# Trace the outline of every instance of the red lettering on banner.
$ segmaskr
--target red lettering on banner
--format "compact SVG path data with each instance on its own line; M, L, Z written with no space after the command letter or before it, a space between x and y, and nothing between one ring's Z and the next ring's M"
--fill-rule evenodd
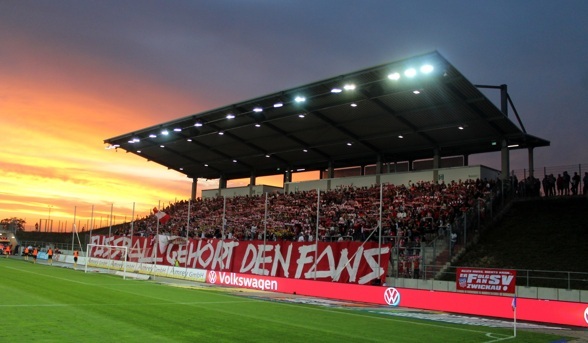
M132 246L129 252L129 260L133 262L150 263L173 266L177 258L180 265L192 268L280 277L366 284L377 278L383 281L390 257L390 245L382 245L380 250L375 242L337 242L319 242L318 245L311 242L268 242L264 245L262 241L246 241L189 239L186 245L166 244L175 238L161 235L157 238L145 237L133 237ZM131 246L131 238L124 236L92 236L92 244L123 246ZM94 250L91 254L96 257L108 258L105 251ZM378 266L378 255L381 251L380 264Z

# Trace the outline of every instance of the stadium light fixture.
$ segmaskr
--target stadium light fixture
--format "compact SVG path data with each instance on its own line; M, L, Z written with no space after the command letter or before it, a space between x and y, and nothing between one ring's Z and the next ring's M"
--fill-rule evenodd
M274 108L278 108L283 107L283 103L282 102L278 102L273 105Z
M175 127L173 131L176 132L180 132L183 130L181 128L177 127L176 129Z
M255 123L255 127L257 128L261 127L261 124L259 123Z
M307 101L306 100L306 98L302 96L296 96L294 100L295 100L295 102L299 103Z
M161 131L161 134L164 135L168 135L169 134L168 130L165 129Z
M389 74L388 73L388 78L395 81L400 79L400 74L398 72L394 72Z
M229 119L234 119L235 117L236 116L232 113L230 113L226 115L226 118Z
M158 136L155 134L151 134L150 133L149 138L155 138Z
M165 148L165 146L164 145L160 145L160 148Z
M195 122L194 126L197 127L201 127L203 126L203 122L199 120Z
M335 94L343 92L342 91L342 89L337 87L331 89L331 93L335 93Z
M345 84L343 88L347 91L355 90L356 88L355 84Z
M429 64L426 64L420 67L420 71L424 74L428 74L432 72L434 69L434 67L433 66Z
M298 117L301 118L305 118L305 113L302 113L298 114Z
M398 137L399 139L403 139L404 138L403 135L399 135Z
M263 108L259 107L255 107L254 109L253 107L253 112L254 112L258 113L263 111Z
M351 103L350 106L352 107L356 107L359 106L355 103Z
M411 78L415 77L417 73L416 69L412 68L410 68L406 70L405 69L404 74L405 76Z
M219 131L218 134L220 135L224 135L224 132L223 131Z
M415 90L414 89L413 94L417 95L421 93L421 91L419 90Z

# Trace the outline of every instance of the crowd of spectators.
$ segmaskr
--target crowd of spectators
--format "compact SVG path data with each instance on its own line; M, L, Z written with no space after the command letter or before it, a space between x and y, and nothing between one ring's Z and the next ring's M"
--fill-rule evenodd
M172 203L160 210L170 215L171 219L163 225L158 223L153 214L133 223L133 235L148 237L157 234L197 238L219 238L239 240L300 241L314 241L317 236L320 241L337 241L352 240L356 241L379 240L379 222L381 209L383 243L392 243L397 251L400 261L397 268L403 276L418 277L420 248L423 243L450 234L446 232L462 214L497 188L495 180L467 180L458 182L438 183L425 181L411 182L407 185L386 184L382 186L362 187L349 186L321 192L319 198L316 191L304 191L285 194L275 193L251 196L220 197ZM115 234L130 235L130 225L124 225ZM380 208L380 191L382 195L383 204ZM319 209L317 226L317 205Z
M545 174L541 180L532 176L528 176L520 181L513 175L515 187L515 195L522 197L538 197L542 195L546 197L558 196L585 195L588 193L588 172L584 173L583 179L578 172L574 172L574 175L570 175L567 170L561 173L557 173L557 178L553 173L549 174ZM580 186L583 182L583 187L580 194Z

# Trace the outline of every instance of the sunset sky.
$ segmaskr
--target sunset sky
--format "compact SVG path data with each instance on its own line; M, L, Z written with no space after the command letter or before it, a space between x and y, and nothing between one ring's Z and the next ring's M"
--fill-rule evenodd
M29 230L40 220L53 219L53 230L71 230L74 218L84 227L92 214L98 225L108 225L112 209L115 224L131 217L134 203L136 215L144 216L155 206L190 197L191 180L180 174L130 154L106 150L102 140L167 121L364 68L437 50L474 84L506 85L528 133L551 141L551 146L535 150L535 167L587 164L588 62L588 0L549 1L369 1L322 0L306 1L176 1L50 1L0 0L0 219L15 217L25 219ZM470 156L470 164L482 163L499 169L500 155ZM511 155L511 169L527 168L527 154L518 152ZM199 180L198 190L218 187L217 180ZM257 180L257 184L282 184L279 178ZM484 92L496 103L497 94Z

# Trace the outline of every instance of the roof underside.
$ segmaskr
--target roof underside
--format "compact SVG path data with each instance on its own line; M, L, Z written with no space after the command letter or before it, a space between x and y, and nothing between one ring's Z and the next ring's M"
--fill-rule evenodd
M548 146L550 142L524 133L456 69L436 52L415 57L358 71L182 118L105 140L111 147L120 148L184 174L191 178L232 179L281 174L288 170L325 170L330 164L336 168L374 164L378 161L389 162L432 158L435 150L443 157L501 151L501 142L520 148ZM417 74L409 78L404 72L413 67ZM432 71L425 73L420 70L423 65L433 66ZM390 79L389 74L399 72L399 80ZM344 85L355 85L355 90L345 90ZM306 101L296 102L295 97L304 97ZM226 119L228 114L233 114L236 118ZM333 89L342 90L336 94ZM197 121L203 125L196 127Z

